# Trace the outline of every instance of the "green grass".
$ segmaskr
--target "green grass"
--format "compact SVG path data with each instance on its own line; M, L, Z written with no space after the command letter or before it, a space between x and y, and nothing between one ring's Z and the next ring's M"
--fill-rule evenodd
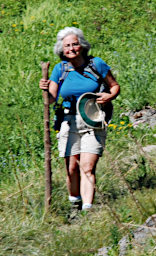
M142 151L142 147L151 144L155 144L155 136L156 130L146 127L133 129L126 117L119 118L121 113L131 110L138 110L147 105L155 106L156 87L155 82L155 2L148 0L144 1L136 0L129 1L75 0L58 0L32 1L24 0L20 1L10 0L4 1L0 0L0 75L1 79L0 90L1 97L0 104L1 123L0 128L0 199L1 205L0 210L1 214L0 255L13 256L26 255L52 256L50 255L74 256L83 255L87 256L94 255L100 247L105 245L112 246L109 255L118 255L118 242L121 237L131 231L127 224L141 225L148 217L156 212L156 202L154 197L156 190L155 159L154 155L148 155ZM105 152L97 167L97 177L95 207L93 213L85 214L80 214L78 223L70 224L67 217L70 207L65 182L65 169L63 160L58 158L57 143L55 131L51 128L52 150L53 190L51 211L48 215L44 213L44 156L43 133L43 107L42 94L38 86L41 75L40 60L51 60L50 73L59 59L53 53L53 46L56 40L57 31L66 26L75 26L81 28L92 47L90 54L101 57L110 65L121 87L121 93L114 103L114 115L112 124L109 128ZM155 238L150 237L144 248L137 247L129 249L128 255L154 255ZM53 116L53 110L51 106L51 116Z

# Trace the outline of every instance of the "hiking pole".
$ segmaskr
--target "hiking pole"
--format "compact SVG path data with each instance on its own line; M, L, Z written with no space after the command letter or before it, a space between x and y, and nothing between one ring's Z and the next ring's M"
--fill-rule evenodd
M44 108L44 142L45 160L45 211L47 212L49 209L51 203L52 185L52 179L51 160L51 149L50 130L50 119L49 100L49 93L47 89L45 89L44 91L43 89ZM48 71L50 63L51 62L41 62L42 72L43 79L44 79L48 80Z

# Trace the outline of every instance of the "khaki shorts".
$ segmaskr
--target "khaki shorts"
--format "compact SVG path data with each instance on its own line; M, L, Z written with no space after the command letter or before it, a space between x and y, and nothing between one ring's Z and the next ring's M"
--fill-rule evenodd
M60 157L64 157L79 154L83 152L96 154L100 156L102 156L103 151L105 144L106 134L106 130L104 129L92 129L87 127L83 122L80 115L76 114L78 115L69 115L65 116L64 121L62 122L60 131L58 135L58 145L59 153Z

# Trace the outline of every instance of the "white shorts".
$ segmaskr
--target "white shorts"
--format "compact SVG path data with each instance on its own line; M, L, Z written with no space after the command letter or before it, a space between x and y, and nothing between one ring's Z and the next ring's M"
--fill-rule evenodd
M62 122L60 131L58 135L58 145L59 153L60 157L64 157L79 154L83 152L96 154L100 156L102 155L105 144L106 134L106 130L104 129L92 129L87 127L82 120L80 115L76 114L78 115L66 115L63 122Z

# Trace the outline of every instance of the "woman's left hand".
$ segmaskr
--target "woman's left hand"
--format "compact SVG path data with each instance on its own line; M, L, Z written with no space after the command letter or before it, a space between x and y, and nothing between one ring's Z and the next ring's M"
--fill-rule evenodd
M112 98L110 93L106 93L105 92L101 93L97 93L95 94L99 96L96 100L97 103L102 104L107 103L111 101L111 97Z
M102 92L103 93L98 93L96 94L100 97L97 98L96 102L100 104L104 104L109 102L117 97L120 92L120 87L119 85L113 76L111 72L112 71L108 71L108 73L104 80L109 87L109 89L110 93Z

